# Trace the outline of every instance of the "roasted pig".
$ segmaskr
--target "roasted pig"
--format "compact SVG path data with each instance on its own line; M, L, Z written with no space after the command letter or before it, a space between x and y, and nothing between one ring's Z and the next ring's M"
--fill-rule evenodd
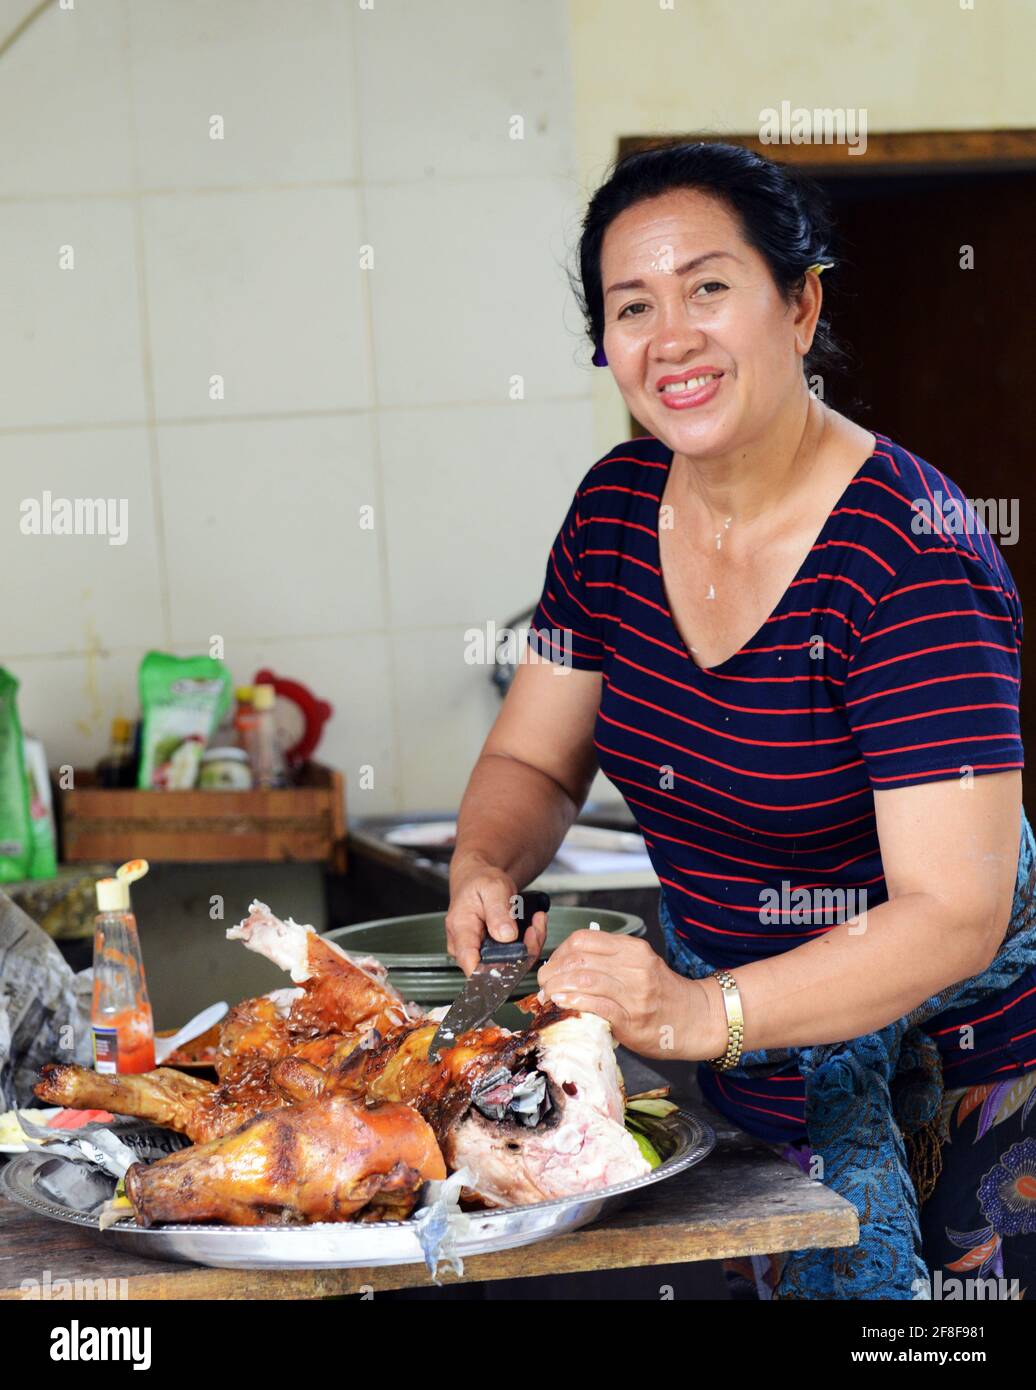
M335 1049L318 1068L301 1055L284 1058L270 1069L277 1088L301 1102L315 1096L332 1093L412 1104L430 1123L441 1141L466 1111L490 1078L519 1070L535 1048L540 1021L564 1015L551 1005L528 1031L514 1032L491 1025L462 1034L432 1062L426 1054L437 1029L436 1021L414 1021L356 1047Z
M332 1097L301 1107L292 1107L257 1116L229 1136L179 1151L151 1164L133 1164L125 1178L126 1193L141 1224L205 1222L251 1225L360 1219L402 1219L409 1215L426 1180L445 1178L446 1168L430 1127L413 1108L400 1104L366 1106L343 1097Z
M271 1071L277 1085L301 1103L332 1093L409 1103L431 1124L452 1172L464 1166L472 1176L465 1193L489 1206L508 1206L549 1200L627 1181L651 1170L624 1121L625 1099L609 1024L599 1017L541 1004L531 995L520 1005L530 1016L530 1027L517 1033L491 1026L464 1033L432 1063L426 1055L437 1024L416 1022L337 1060L332 1054L320 1070L296 1056L277 1063Z
M328 1055L345 1056L367 1035L408 1022L407 1007L387 982L384 968L370 957L353 957L318 936L311 927L278 920L263 903L253 901L247 919L227 931L227 939L240 940L287 970L298 987L239 1002L223 1019L214 1063L218 1085L164 1067L135 1077L99 1075L90 1068L51 1064L44 1068L34 1093L44 1102L75 1108L106 1108L115 1114L132 1115L174 1129L199 1144L229 1133L259 1113L280 1108L294 1099L275 1087L270 1070L281 1059L295 1055L319 1067ZM85 1105L86 1097L97 1097L96 1104Z
M437 1018L403 1002L374 958L350 956L306 926L278 920L263 903L253 902L246 920L226 933L287 969L296 987L239 1003L223 1021L216 1058L218 1085L165 1068L138 1076L100 1076L87 1069L52 1064L45 1068L35 1094L50 1103L136 1115L185 1133L195 1145L149 1167L134 1164L126 1188L140 1221L230 1221L333 1220L411 1210L422 1180L464 1167L468 1173L466 1198L499 1208L566 1196L635 1178L650 1168L624 1124L624 1097L610 1028L604 1020L529 998L521 1002L529 1025L516 1033L492 1025L463 1034L432 1063L427 1055Z

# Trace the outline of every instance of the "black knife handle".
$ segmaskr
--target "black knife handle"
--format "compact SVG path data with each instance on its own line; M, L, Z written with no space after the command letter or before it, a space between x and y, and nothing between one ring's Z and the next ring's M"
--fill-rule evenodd
M487 936L484 941L480 953L480 959L484 962L493 963L514 961L520 959L526 952L524 937L536 913L550 911L550 899L547 893L539 891L527 891L517 895L517 902L513 914L518 930L518 938L512 942L499 942Z

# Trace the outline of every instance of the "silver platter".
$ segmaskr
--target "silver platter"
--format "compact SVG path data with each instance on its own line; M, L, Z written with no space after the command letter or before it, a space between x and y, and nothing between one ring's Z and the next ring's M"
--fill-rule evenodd
M7 1198L43 1216L97 1232L98 1240L141 1256L234 1269L288 1269L370 1267L424 1262L424 1255L412 1222L319 1223L291 1226L166 1225L144 1228L126 1219L99 1232L97 1215L56 1199L46 1189L48 1173L53 1183L54 1166L73 1162L40 1149L12 1158L0 1171L0 1189ZM644 1120L663 1163L646 1176L576 1197L499 1210L469 1213L470 1226L457 1242L457 1252L462 1258L510 1249L572 1231L620 1208L633 1194L684 1171L703 1160L716 1144L713 1130L696 1115L681 1109L664 1119ZM118 1127L119 1138L139 1152L175 1138L168 1131L139 1123Z

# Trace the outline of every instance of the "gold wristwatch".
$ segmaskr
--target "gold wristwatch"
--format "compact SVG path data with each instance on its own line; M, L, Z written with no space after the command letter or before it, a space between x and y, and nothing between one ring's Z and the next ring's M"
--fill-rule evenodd
M721 970L712 973L720 986L726 1014L728 1030L728 1042L726 1050L722 1056L708 1060L708 1065L719 1071L730 1070L737 1066L741 1056L744 1030L744 1021L740 995L735 979L729 971Z

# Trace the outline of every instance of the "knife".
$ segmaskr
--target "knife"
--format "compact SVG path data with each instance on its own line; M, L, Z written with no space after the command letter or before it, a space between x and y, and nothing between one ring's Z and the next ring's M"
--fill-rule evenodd
M515 986L526 974L533 962L523 939L537 912L549 912L550 898L545 892L528 891L518 895L513 913L518 929L518 938L512 942L498 942L486 935L480 953L480 964L475 968L439 1026L429 1046L427 1056L430 1061L437 1061L440 1049L452 1047L461 1034L486 1022L500 1005L506 1001Z

